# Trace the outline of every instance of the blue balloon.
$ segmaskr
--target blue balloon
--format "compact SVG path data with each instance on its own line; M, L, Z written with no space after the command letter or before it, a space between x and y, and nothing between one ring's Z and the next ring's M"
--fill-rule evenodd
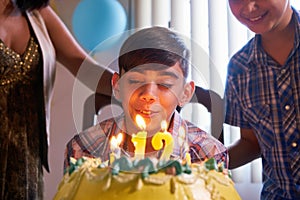
M81 0L74 11L72 21L73 31L76 38L83 47L87 50L92 51L96 46L98 50L102 50L98 47L101 47L100 43L113 36L122 33L126 29L127 23L127 16L125 10L121 4L116 0ZM113 42L117 42L114 39Z

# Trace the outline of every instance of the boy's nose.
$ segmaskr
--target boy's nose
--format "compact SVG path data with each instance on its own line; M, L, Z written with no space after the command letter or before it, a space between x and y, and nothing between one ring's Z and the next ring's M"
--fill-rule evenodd
M149 103L149 102L156 101L157 99L157 85L153 83L147 83L149 84L145 84L141 89L141 99Z
M256 1L250 0L246 0L247 4L246 3L244 9L248 12L250 13L256 10L257 10L257 5Z

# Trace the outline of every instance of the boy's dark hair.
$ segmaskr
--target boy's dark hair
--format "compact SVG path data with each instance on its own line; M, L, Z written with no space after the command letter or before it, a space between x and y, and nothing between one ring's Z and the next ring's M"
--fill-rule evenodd
M49 4L49 0L15 0L15 3L16 5L22 12L29 11L36 9L39 9L44 7L48 5Z
M174 65L178 62L182 70L184 77L187 78L189 71L189 60L190 54L184 42L176 33L172 31L167 28L161 27L157 27L146 28L139 31L130 36L123 44L120 50L118 62L119 62L119 71L121 75L122 68L126 72L138 66L145 64L160 64L169 67Z

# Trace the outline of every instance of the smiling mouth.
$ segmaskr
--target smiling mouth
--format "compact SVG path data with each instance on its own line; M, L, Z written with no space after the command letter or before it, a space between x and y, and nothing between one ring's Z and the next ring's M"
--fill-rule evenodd
M254 17L248 17L247 19L251 22L255 22L260 20L267 15L268 12L266 12L261 15Z
M254 22L259 20L264 16L257 16L259 17L249 18L249 21Z

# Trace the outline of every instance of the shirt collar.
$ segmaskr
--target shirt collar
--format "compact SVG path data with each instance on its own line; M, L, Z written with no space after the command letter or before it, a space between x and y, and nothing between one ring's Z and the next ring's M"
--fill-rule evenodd
M177 136L179 132L179 128L182 127L183 127L186 133L187 133L188 129L187 130L187 125L185 121L186 120L183 120L178 112L178 111L175 110L174 114L173 115L173 119L172 117L171 123L169 127L169 130L168 130L173 136Z
M294 8L292 6L293 12L294 23L295 29L294 47L293 51L294 51L299 48L300 40L299 36L300 34L300 12Z

